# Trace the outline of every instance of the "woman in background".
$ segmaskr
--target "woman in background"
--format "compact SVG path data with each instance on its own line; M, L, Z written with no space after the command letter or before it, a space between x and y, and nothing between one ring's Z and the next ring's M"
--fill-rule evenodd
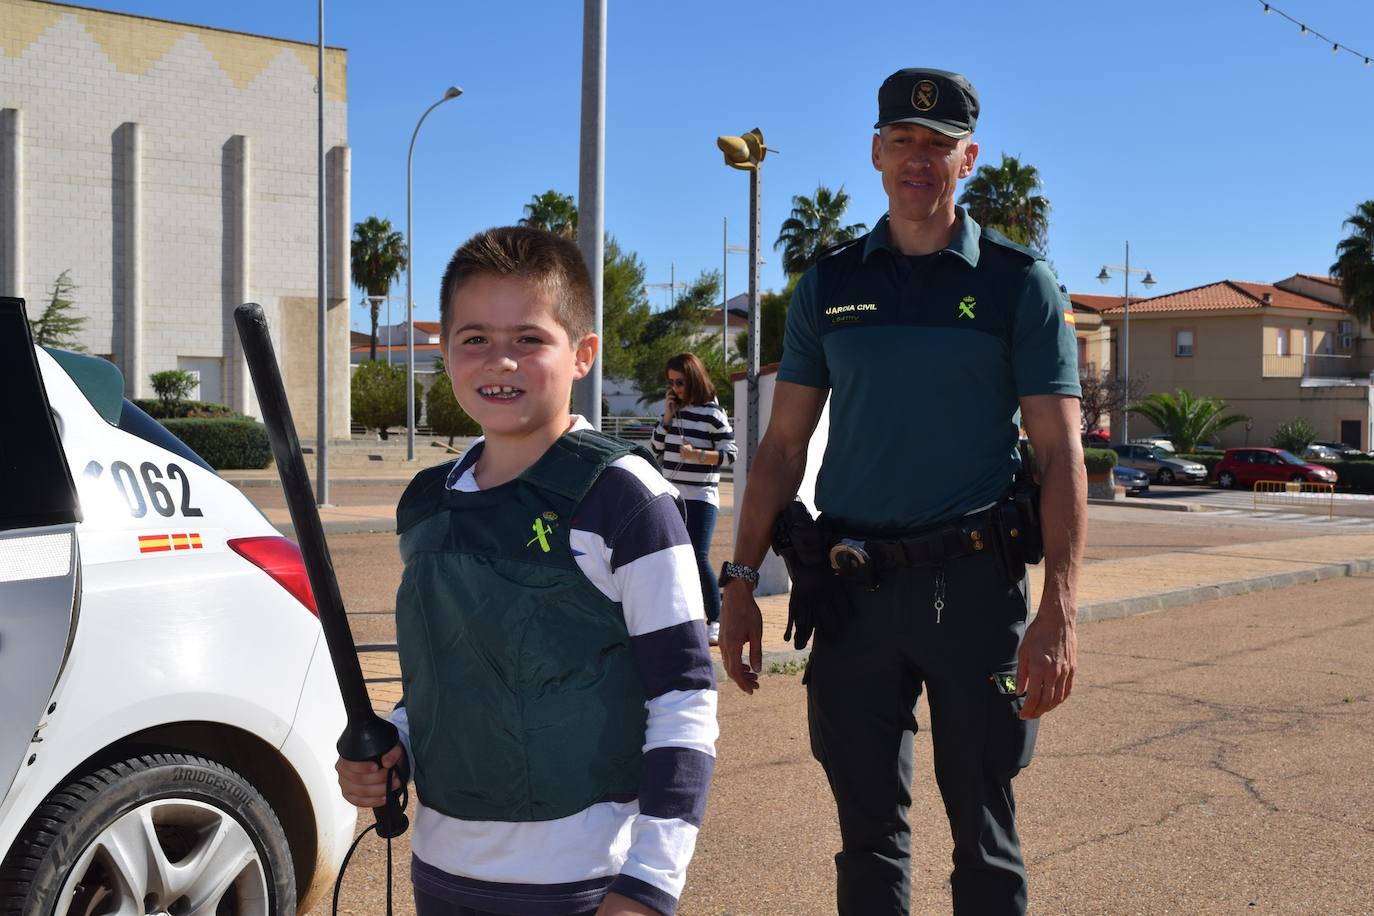
M671 357L666 364L667 392L664 415L652 434L651 446L661 465L664 476L676 486L685 501L687 526L696 554L702 586L709 641L713 646L718 644L720 604L718 583L708 555L720 504L719 493L720 469L734 463L737 451L728 417L715 398L715 391L705 367L696 355L688 352Z

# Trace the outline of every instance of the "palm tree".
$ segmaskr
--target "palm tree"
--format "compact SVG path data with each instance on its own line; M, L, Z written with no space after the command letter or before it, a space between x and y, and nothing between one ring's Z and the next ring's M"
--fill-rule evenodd
M372 216L355 225L350 254L352 280L369 298L371 332L369 360L376 360L377 334L380 303L375 297L388 297L391 284L408 265L405 238L393 229L389 221Z
M1042 183L1037 169L1031 165L1023 165L1018 158L1003 154L1000 167L981 166L967 183L959 202L980 225L995 229L1014 242L1041 250L1046 247L1051 203L1039 193Z
M1338 259L1329 269L1330 275L1339 280L1346 306L1361 323L1374 322L1374 200L1368 200L1358 205L1355 213L1343 223L1343 227L1349 227L1354 230L1351 235L1339 242L1337 247Z
M1219 398L1195 397L1187 390L1179 389L1174 397L1164 392L1150 395L1126 410L1144 417L1170 438L1180 454L1192 453L1199 442L1207 440L1228 427L1247 420L1247 416L1235 414L1225 415L1226 403Z
M520 225L546 230L567 239L575 239L578 220L578 212L573 197L551 189L543 193L534 196L529 204L524 205L525 216L518 221Z
M774 249L783 249L783 268L788 274L801 275L814 264L820 253L830 246L852 239L866 232L868 227L863 222L842 227L841 223L850 199L842 187L834 192L819 184L813 198L800 195L792 197L793 208L788 219L783 222Z

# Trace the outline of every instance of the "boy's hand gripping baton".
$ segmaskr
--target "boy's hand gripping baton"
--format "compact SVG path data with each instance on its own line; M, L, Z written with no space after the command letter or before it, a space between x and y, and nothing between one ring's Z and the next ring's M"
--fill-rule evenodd
M366 688L297 437L262 308L257 303L246 303L235 309L235 319L304 562L347 715L347 725L336 746L341 758L354 761L379 760L399 741L397 727L373 713ZM373 809L379 835L387 839L405 832L409 822L399 802L402 789L392 790L388 782L387 805Z

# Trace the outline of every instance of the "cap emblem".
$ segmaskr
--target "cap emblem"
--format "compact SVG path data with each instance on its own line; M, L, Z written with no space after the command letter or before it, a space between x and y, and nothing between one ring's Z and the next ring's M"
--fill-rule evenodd
M916 110L924 112L929 111L936 105L938 98L938 87L932 80L924 79L916 83L912 95L912 105Z

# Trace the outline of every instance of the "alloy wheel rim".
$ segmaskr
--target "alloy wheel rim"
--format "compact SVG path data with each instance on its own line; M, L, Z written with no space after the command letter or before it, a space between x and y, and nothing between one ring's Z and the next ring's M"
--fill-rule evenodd
M85 848L65 880L55 913L67 916L270 916L266 872L259 851L244 827L231 815L209 804L180 798L151 801L125 813L108 826Z

